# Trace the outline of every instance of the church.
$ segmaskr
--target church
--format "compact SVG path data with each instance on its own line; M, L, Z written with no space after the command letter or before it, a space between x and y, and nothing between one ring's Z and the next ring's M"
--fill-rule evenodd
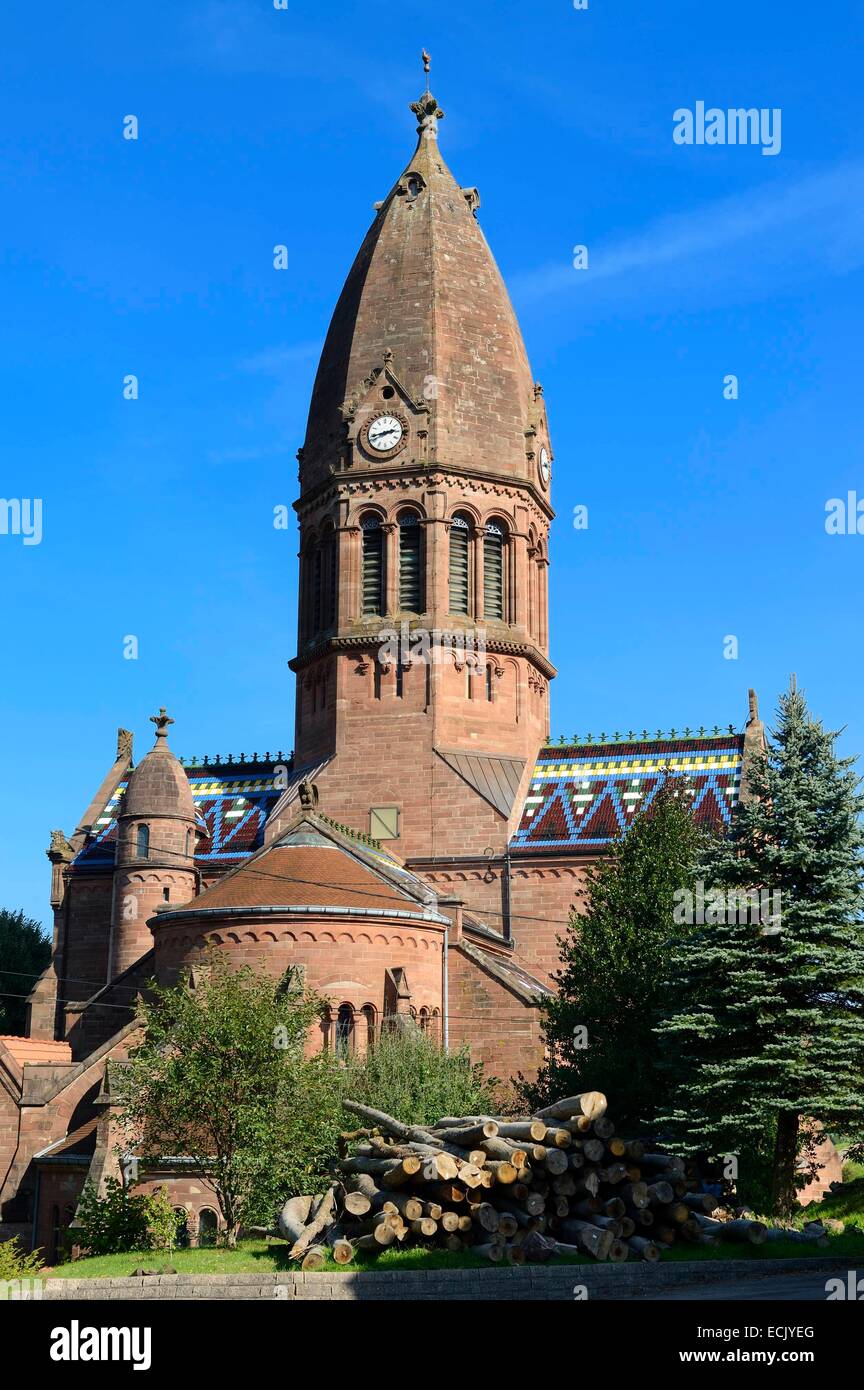
M152 979L193 985L213 948L241 965L305 981L328 1001L314 1047L364 1050L399 1015L447 1047L464 1046L501 1079L536 1068L543 1054L537 1000L553 988L558 936L579 896L585 870L653 798L667 768L678 777L698 822L721 830L747 783L747 758L765 738L754 695L743 728L627 732L578 743L550 739L549 535L554 456L542 386L535 382L507 290L480 227L478 189L459 185L439 151L440 108L428 86L411 108L419 123L416 149L377 212L339 295L318 366L299 464L298 522L300 563L294 751L180 760L171 749L169 713L154 714L155 744L136 765L131 732L120 728L113 759L75 829L50 832L53 961L30 995L27 1037L0 1037L0 1239L16 1236L54 1260L85 1181L116 1171L108 1061L122 1059L135 1036L134 1001ZM144 1189L167 1183L194 1243L219 1222L212 1194L176 1167L145 1176Z

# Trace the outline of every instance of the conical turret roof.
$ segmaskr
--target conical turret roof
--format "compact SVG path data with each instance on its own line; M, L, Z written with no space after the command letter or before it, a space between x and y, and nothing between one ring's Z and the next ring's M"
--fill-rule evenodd
M517 319L500 273L475 215L480 201L476 189L461 189L440 153L436 126L443 113L428 89L412 107L419 119L419 139L414 155L380 208L348 275L329 328L316 376L302 457L301 480L311 486L336 463L348 411L361 398L370 373L387 361L412 398L430 401L428 459L446 465L525 478L530 475L525 432L538 413L534 383Z

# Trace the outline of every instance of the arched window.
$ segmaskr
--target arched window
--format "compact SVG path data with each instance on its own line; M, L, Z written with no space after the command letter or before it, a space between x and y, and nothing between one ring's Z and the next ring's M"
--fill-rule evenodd
M337 620L338 598L338 539L335 531L330 531L328 541L329 554L328 559L328 587L326 611L326 621L328 626L333 626Z
M449 578L449 609L452 614L468 615L470 599L470 522L466 516L457 513L452 519L450 527Z
M373 1049L375 1043L376 1029L376 1013L374 1005L368 1004L363 1007L362 1012L364 1023L365 1039L364 1039L366 1055Z
M487 664L485 669L486 689L486 701L493 702L493 670L491 664Z
M342 1004L339 1009L336 1020L336 1027L335 1050L337 1056L347 1056L353 1047L354 1037L354 1012L351 1004Z
M145 824L140 824L137 826L136 839L136 855L140 858L145 858L149 857L149 847L150 837L149 826Z
M213 1209L205 1208L199 1212L199 1237L198 1242L199 1246L216 1246L218 1238L218 1215Z
M429 1012L427 1008L422 1007L419 1012L419 1026L421 1033L428 1034L429 1030Z
M504 534L501 526L495 522L487 524L484 537L484 617L504 620L505 614Z
M401 515L399 519L399 599L401 611L421 613L424 605L422 554L422 531L417 514L408 512Z
M314 634L315 578L316 567L317 546L314 538L308 538L304 545L301 560L300 626L301 640L308 641Z
M173 1209L176 1220L176 1227L175 1242L178 1248L188 1248L190 1241L188 1222L188 1213L186 1209L182 1207L176 1207Z
M384 577L383 536L379 518L373 516L365 518L361 523L362 539L362 612L364 616L381 616L384 610Z
M187 830L186 839L186 853L188 857L194 854L194 830L190 828Z
M312 633L316 634L321 630L322 620L323 586L323 576L324 556L320 544L314 553L313 572L312 617Z

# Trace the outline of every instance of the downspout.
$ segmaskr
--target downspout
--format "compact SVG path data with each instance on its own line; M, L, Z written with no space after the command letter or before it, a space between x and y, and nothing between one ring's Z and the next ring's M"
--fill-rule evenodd
M505 842L504 863L504 869L502 877L502 901L503 917L502 924L504 939L512 945L511 900L511 865L509 845L509 839Z
M463 900L456 897L438 898L438 907L445 910L452 909L452 921L445 930L443 941L442 964L442 1040L444 1051L449 1051L449 938L451 925L454 933L454 941L460 941L462 934L462 916Z
M36 1174L36 1184L34 1196L34 1208L31 1241L31 1250L35 1251L37 1248L36 1242L38 1230L38 1225L39 1207L41 1187L41 1170L37 1165Z
M442 993L442 1022L443 1048L446 1054L449 1050L449 965L449 926L444 931L442 965L443 970Z

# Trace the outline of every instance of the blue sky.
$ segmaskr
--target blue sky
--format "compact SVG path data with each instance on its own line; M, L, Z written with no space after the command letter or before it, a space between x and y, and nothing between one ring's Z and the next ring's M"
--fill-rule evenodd
M148 717L163 702L177 719L172 745L186 756L291 747L296 536L272 528L273 507L296 497L296 464L318 352L341 284L373 213L411 155L423 44L433 53L432 87L445 111L441 148L458 179L482 191L481 222L508 283L549 409L555 455L552 563L553 732L741 724L751 684L769 711L793 669L825 723L846 727L844 751L864 749L860 631L864 537L825 534L825 501L864 488L860 422L864 246L860 13L853 4L731 0L722 6L566 1L418 5L268 0L153 0L136 7L90 1L86 6L10 7L3 18L1 177L0 496L43 499L42 544L0 534L2 612L0 902L49 922L46 846L53 826L71 832L112 759L117 725L134 729L139 757L152 742ZM706 106L781 109L782 150L772 158L754 146L678 146L672 139L674 110ZM572 269L573 245L589 246L589 271ZM273 270L272 246L289 246L288 270ZM121 138L125 115L139 117L139 140ZM573 506L589 506L588 530L573 530ZM122 399L128 372L140 378L139 400ZM739 400L723 399L725 375L739 376ZM123 659L125 635L139 637L139 660ZM723 658L725 636L738 637L738 660Z

